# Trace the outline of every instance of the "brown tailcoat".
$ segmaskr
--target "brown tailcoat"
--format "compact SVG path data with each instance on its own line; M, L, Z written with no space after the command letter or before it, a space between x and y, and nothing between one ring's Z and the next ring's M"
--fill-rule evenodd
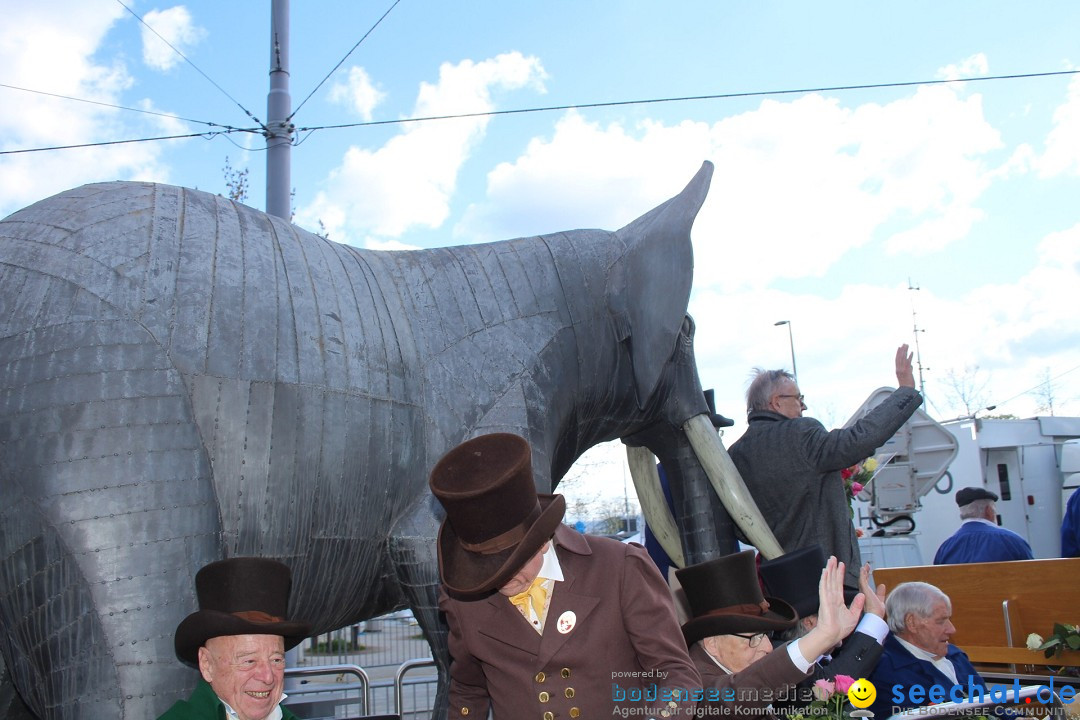
M666 584L643 548L604 538L584 536L563 525L556 530L554 541L565 581L554 584L543 635L536 632L507 598L497 593L485 599L469 602L455 600L443 594L439 602L450 628L451 677L449 718L484 719L491 704L496 720L562 720L568 718L610 718L616 708L635 706L657 709L641 717L688 717L694 708L691 702L669 703L663 692L674 688L692 693L701 687L699 675L688 656ZM571 611L575 616L572 630L562 634L558 621ZM630 701L643 687L648 699L650 688L658 694L655 700ZM627 700L618 701L619 692L626 693Z

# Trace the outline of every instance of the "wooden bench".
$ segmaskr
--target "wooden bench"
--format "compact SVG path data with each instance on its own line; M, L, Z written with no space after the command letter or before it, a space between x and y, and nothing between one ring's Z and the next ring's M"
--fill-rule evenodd
M1080 558L874 569L874 578L877 583L884 583L889 591L902 582L921 581L937 586L951 598L952 620L957 629L951 642L964 650L975 665L1080 666L1080 652L1072 650L1048 659L1041 653L1026 649L1026 639L1029 633L1036 633L1045 638L1051 634L1055 622L1080 623Z

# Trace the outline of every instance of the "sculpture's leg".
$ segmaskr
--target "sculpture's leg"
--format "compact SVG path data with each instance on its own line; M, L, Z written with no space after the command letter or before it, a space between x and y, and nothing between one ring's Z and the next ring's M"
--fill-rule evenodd
M0 656L0 716L6 720L35 720L34 716L18 694L13 683L2 656Z
M83 319L22 332L0 339L0 372L6 392L0 394L0 442L3 446L0 528L6 553L0 560L0 615L4 624L3 651L13 680L27 706L40 718L153 718L195 684L196 673L175 660L172 634L178 622L195 608L193 574L202 563L220 557L219 523L207 460L193 420L186 387L163 350L140 324L120 319Z
M448 628L440 616L438 605L438 592L439 582L437 562L436 538L441 510L433 496L426 494L413 505L412 511L391 530L390 545L391 559L400 585L429 644L438 669L439 685L432 718L446 717L448 701L449 667Z

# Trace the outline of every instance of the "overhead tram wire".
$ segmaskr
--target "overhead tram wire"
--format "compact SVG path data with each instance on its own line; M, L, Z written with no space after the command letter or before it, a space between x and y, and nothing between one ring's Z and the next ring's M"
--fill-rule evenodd
M296 132L312 132L318 130L342 129L444 120L499 116L579 109L586 109L724 99L733 99L824 92L836 92L860 90L897 88L946 84L1038 78L1080 74L1080 70L1059 71L964 78L948 80L931 80L817 87L794 89L727 93L674 97L560 105L515 109L383 120L298 128Z
M121 0L115 0L119 4L133 16L145 27L153 33L172 50L238 107L261 128L264 132L267 131L265 124L249 111L238 101L234 98L216 82L211 78L178 49L174 46Z
M992 76L951 80L934 80L836 86L768 91L754 91L678 97L576 104L478 112L448 115L419 117L297 128L297 133L306 132L305 140L317 130L341 129L477 117L485 117L565 110L695 101L700 100L744 98L808 93L813 92L836 92L856 90L894 88L945 84L1037 78L1080 74L1080 70L1059 71ZM210 138L235 132L261 133L266 130L260 121L260 128L230 128L225 125L223 130L181 135L41 148L0 151L0 155L116 144L197 137Z
M210 121L198 120L180 116L170 113L129 107L98 101L25 88L4 83L0 83L0 87L39 95L115 109L169 118L186 122L230 130L243 130L232 126L217 123Z
M286 123L292 119L306 103L319 89L341 66L359 46L382 22L396 7L402 0L394 0L394 2L374 24L354 45L346 54L326 75L293 111L289 115L286 119Z
M234 128L234 129L175 135L108 141L93 142L67 145L11 150L0 150L0 156L49 151L107 146L168 140L196 138L213 139L214 137L227 135L233 132L245 132L261 134L262 128L252 128L248 129Z

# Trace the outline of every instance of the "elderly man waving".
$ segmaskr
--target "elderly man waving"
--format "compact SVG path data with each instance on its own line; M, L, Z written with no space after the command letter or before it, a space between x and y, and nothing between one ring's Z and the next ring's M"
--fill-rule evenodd
M845 567L831 556L820 574L818 622L807 634L793 642L775 650L766 634L792 627L799 617L791 605L778 598L763 596L755 569L754 551L748 550L675 571L693 616L682 628L692 659L701 675L704 691L701 707L706 715L758 715L775 700L796 701L794 685L809 676L814 664L852 632L858 621L865 599L861 593L856 595L850 606L845 604L842 581Z

